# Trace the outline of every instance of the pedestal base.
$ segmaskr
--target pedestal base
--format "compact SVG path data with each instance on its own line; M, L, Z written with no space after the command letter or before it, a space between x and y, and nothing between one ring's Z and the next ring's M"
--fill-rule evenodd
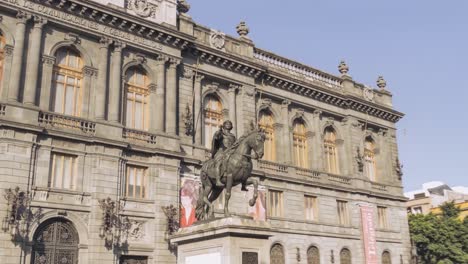
M178 264L254 264L267 263L269 252L269 245L268 238L270 237L271 229L269 223L234 217L217 219L207 222L197 224L193 226L181 229L170 238L171 243L177 245L178 260Z

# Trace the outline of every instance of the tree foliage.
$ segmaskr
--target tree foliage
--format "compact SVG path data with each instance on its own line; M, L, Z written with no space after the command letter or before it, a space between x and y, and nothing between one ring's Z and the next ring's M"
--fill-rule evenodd
M441 206L442 214L439 216L431 213L427 215L419 214L409 216L409 224L411 237L415 245L419 259L422 263L429 264L451 264L468 263L468 217L461 221L457 218L460 211L452 201Z

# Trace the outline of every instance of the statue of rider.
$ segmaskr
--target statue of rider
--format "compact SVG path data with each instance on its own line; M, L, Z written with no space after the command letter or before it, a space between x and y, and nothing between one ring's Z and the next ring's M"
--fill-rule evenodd
M224 173L221 171L221 167L222 163L221 160L224 156L224 152L232 146L236 141L236 136L230 131L233 129L233 125L231 121L227 120L223 122L223 123L219 130L214 134L212 142L212 149L211 154L213 159L217 160L216 165L216 169L218 173L216 173L216 187L224 187L224 184L220 181Z

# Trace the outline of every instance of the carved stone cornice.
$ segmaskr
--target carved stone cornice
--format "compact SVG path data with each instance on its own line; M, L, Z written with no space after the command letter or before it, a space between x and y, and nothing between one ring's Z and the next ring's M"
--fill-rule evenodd
M122 52L122 51L126 46L127 45L123 42L116 40L113 41L114 45L114 52Z
M201 82L205 77L205 75L198 73L196 73L195 77L196 75L195 79L197 82Z
M84 66L83 68L83 72L84 76L90 77L97 76L98 70L96 68L88 66Z
M47 55L43 55L42 58L42 60L43 64L44 64L51 67L52 66L54 65L56 61L56 57Z
M33 20L35 29L36 28L41 28L48 22L47 19L42 16L37 15L33 15Z
M11 57L13 55L14 47L13 45L6 44L4 48L5 53L6 57Z
M111 43L112 45L113 40L107 37L103 36L99 39L99 47L102 48L108 49L110 45Z
M18 11L16 15L17 21L17 23L21 23L25 24L31 17L32 16L28 13L20 10L21 11Z
M184 79L188 80L192 80L193 76L194 78L195 72L193 69L186 67L184 67L181 73L181 77Z
M157 89L157 84L153 83L152 83L148 85L148 88L151 93L156 93Z
M241 86L237 84L229 84L228 93L234 93L241 88Z
M64 38L65 40L70 42L74 44L79 44L81 43L81 39L80 39L79 35L72 33L67 33Z
M320 110L314 110L313 112L313 116L316 118L320 118L322 116L323 112Z
M168 60L168 64L169 68L176 68L181 62L181 60L177 58L170 57Z

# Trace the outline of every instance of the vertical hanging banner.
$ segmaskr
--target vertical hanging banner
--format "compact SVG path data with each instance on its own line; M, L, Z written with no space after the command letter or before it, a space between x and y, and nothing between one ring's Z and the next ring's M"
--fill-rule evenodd
M362 232L364 245L364 249L366 264L378 264L377 257L376 231L374 225L374 211L372 206L366 205L360 205L361 214L362 228Z

